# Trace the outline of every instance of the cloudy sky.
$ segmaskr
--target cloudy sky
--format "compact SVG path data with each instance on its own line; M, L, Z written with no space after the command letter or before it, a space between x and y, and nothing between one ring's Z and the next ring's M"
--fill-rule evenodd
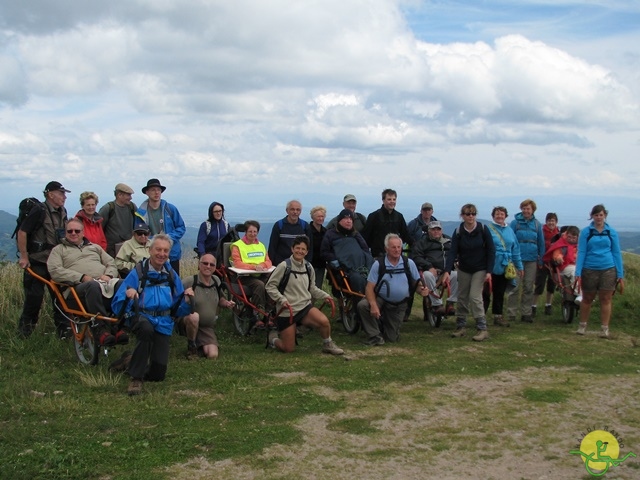
M0 0L0 208L14 212L19 198L39 193L49 179L57 179L74 192L67 203L75 212L79 192L93 189L108 201L116 182L125 181L138 190L153 176L169 187L165 197L178 205L206 205L212 201L276 204L293 195L306 202L334 202L348 192L377 201L382 188L395 187L401 198L441 201L449 197L549 196L562 192L579 195L640 197L640 2L624 0L470 0L466 1L322 0L111 0L105 3L82 0Z

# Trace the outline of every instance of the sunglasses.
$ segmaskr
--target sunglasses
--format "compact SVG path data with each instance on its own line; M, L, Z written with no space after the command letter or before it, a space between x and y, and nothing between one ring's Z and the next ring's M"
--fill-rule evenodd
M466 212L462 215L469 216L476 216L477 214L477 212Z
M82 232L82 230L78 229L68 229L67 228L66 233L71 234L78 234Z
M210 262L201 261L200 263L205 266L214 268L216 267L216 263Z
M149 236L149 232L141 232L137 231L139 232L134 232L136 235L141 236Z

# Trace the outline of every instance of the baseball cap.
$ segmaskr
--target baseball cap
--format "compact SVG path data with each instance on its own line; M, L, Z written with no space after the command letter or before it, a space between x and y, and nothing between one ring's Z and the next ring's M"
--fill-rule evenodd
M442 227L440 221L436 221L438 220L429 222L428 227L430 229L438 228L442 229Z
M421 209L424 210L428 209L433 210L433 205L431 203L427 202L425 202L424 204L423 202Z
M352 194L348 194L344 196L343 200L344 202L351 201L355 201L357 202L356 196Z
M141 220L137 220L134 226L133 231L136 232L149 232L150 230L149 226L143 221Z
M55 181L50 181L46 186L44 192L45 194L49 192L56 191L63 191L70 194L70 190L65 189L63 185L59 182Z

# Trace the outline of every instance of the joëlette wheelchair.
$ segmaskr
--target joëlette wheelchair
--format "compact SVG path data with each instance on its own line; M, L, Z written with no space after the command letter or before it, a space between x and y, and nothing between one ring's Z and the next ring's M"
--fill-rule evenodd
M336 269L327 265L327 272L331 285L333 295L336 299L338 305L339 315L339 320L343 325L343 327L348 334L356 334L362 325L357 310L357 304L365 295L351 288L346 272L341 268Z
M100 346L96 333L99 321L112 325L120 324L124 311L117 317L112 317L91 313L86 311L74 287L45 279L28 268L29 274L49 287L50 291L55 295L54 305L69 322L73 338L76 355L81 363L88 365L98 365L101 353L106 357L111 347ZM69 290L70 299L65 298L63 292L65 288ZM72 301L76 306L72 306Z

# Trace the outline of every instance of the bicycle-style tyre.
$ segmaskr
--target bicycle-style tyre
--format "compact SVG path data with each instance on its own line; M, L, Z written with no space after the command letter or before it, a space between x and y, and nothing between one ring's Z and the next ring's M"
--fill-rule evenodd
M577 309L577 306L572 302L568 301L564 301L562 305L562 317L566 324L570 324L573 320Z
M433 312L431 303L428 297L423 297L423 307L424 321L428 322L434 328L439 328L441 325L443 319L443 315L438 315Z
M100 347L94 336L92 329L88 323L76 324L76 327L72 331L77 329L78 335L74 335L74 344L76 355L81 363L87 365L97 365L99 360L100 351Z
M253 312L248 309L247 305L238 298L233 296L230 291L228 286L224 285L222 289L227 300L235 302L235 305L232 310L233 322L234 327L241 336L247 336L253 327L254 321Z
M347 297L341 304L339 308L343 326L346 332L350 334L354 334L358 332L360 328L360 320L359 316L357 312L357 301L352 297Z

